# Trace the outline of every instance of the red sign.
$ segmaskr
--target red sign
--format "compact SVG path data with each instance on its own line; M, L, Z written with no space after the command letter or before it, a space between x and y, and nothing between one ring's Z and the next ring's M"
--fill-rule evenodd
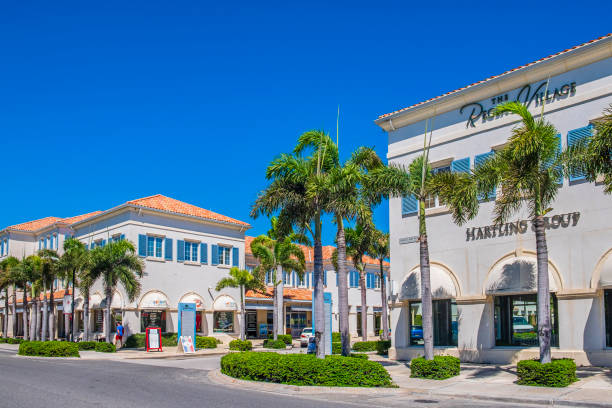
M147 352L152 351L163 351L162 349L161 332L161 328L155 327L146 328L145 347Z

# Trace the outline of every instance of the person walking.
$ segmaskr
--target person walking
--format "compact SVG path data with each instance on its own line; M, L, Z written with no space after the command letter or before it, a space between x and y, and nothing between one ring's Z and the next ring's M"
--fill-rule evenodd
M118 348L121 348L123 344L122 338L123 338L124 331L124 327L123 327L121 322L119 321L117 322L116 323L116 332L114 344L117 347L117 343L120 343L120 346Z

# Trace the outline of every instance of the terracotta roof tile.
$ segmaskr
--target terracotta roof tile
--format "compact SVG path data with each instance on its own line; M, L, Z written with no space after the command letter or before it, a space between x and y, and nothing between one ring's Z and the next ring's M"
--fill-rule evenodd
M46 217L44 218L27 222L7 227L6 229L10 229L22 231L35 231L40 229L45 228L53 224L62 220L62 218L56 217Z
M291 288L284 287L283 292L283 298L289 300L293 300L312 301L312 290L309 289ZM272 288L267 288L265 293L258 291L248 290L250 291L245 292L245 297L250 298L271 299L273 294Z
M250 227L250 224L195 206L187 203L158 194L148 197L129 201L125 204L129 204L138 206L172 213L186 215L211 220L243 226Z
M54 293L54 297L53 295L54 300L62 299L66 295L70 295L71 293L71 289L62 289L60 290L55 290ZM17 298L17 303L20 303L19 304L23 302L23 298ZM43 295L42 292L39 296L39 300L43 300ZM31 302L32 300L31 296L27 296L28 302ZM49 291L47 291L47 294L49 294Z
M489 77L485 79L455 90L443 94L395 111L381 115L380 115L378 119L382 119L405 111L426 103L469 88L474 86L511 73L545 61L574 50L585 46L602 40L612 36L612 33L610 33L595 39L573 47L537 60L515 68L511 69L500 74Z
M91 217L102 213L102 211L95 211L93 212L77 216L65 218L61 220L63 222L69 224L73 224Z

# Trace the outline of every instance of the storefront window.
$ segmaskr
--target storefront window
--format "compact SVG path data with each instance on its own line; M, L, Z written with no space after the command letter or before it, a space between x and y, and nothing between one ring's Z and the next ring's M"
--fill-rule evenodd
M234 332L234 326L233 322L234 312L228 311L220 311L218 312L214 312L214 332L223 332L227 333L230 332Z
M102 332L103 330L103 310L98 309L94 309L94 332Z
M147 327L160 327L162 332L166 332L166 311L162 310L142 310L141 313L141 332L145 332Z
M612 347L612 290L604 290L604 298L605 320L606 346L607 347Z
M298 337L303 329L307 326L307 312L293 311L291 312L287 311L286 314L286 326L288 333L292 335L292 337Z
M494 320L495 326L496 346L505 346L536 347L539 343L537 331L537 294L530 294L528 295L502 296L495 296L495 307ZM551 345L558 348L558 324L557 301L555 294L551 294L550 304L552 329Z
M382 326L381 324L382 320L382 314L379 312L374 312L374 331L375 335L377 335L381 334Z
M457 306L455 302L449 299L442 300L432 300L433 337L434 346L457 346L458 336L458 328L457 319L458 315ZM410 345L423 345L422 309L421 302L412 302L409 304L410 334Z

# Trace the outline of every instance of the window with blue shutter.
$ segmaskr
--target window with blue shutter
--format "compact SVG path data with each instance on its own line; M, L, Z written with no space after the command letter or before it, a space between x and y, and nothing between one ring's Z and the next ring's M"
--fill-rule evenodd
M92 251L95 247L95 242L91 242L90 244L90 248Z
M219 264L219 249L218 245L212 245L211 248L211 263L214 267L215 266Z
M233 247L232 250L232 266L238 267L239 265L239 248L237 247Z
M592 134L593 125L589 125L587 126L569 131L567 135L567 146L570 147L576 144L582 140L591 136ZM580 172L570 174L569 178L570 182L581 180L585 178L584 174Z
M416 214L418 210L418 201L414 195L410 194L411 195L403 196L402 199L402 216L407 216L412 214Z
M488 159L494 155L493 151L490 152L481 154L475 156L474 161L475 170L477 168L484 163ZM491 192L486 196L482 194L481 193L478 197L479 200L491 199L495 199L496 197L496 189L494 188L492 192ZM468 161L468 165L469 167L469 163Z
M324 286L327 286L327 270L323 271L323 282Z
M200 246L200 258L201 264L207 264L208 262L208 254L207 243L201 243Z
M185 256L185 241L181 240L177 240L177 261L180 262L184 262Z
M101 241L101 247L104 247L106 245L106 241L107 240L103 239Z
M142 257L146 257L147 255L147 236L143 234L139 234L138 237L138 255Z
M451 171L454 172L469 172L470 170L470 159L471 158L467 157L465 158L456 160L451 163Z
M169 238L165 238L165 260L172 261L173 259L173 240Z
M125 234L120 234L119 239L121 241L125 240Z

